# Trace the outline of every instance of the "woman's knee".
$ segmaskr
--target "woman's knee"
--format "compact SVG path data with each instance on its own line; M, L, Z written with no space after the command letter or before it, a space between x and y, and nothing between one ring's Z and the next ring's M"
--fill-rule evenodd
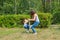
M34 29L34 27L31 27L31 29Z

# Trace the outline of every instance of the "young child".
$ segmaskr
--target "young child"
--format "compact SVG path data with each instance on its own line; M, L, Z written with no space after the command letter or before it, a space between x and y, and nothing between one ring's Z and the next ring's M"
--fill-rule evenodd
M23 21L24 25L23 25L26 30L26 32L29 32L29 23L28 19L23 19Z

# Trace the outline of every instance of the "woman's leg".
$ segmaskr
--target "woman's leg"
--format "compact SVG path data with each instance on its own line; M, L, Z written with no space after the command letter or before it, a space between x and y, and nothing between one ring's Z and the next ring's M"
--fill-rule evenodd
M31 28L34 34L35 32L36 34L36 30L34 29L37 25L38 27L39 22L34 22L34 23Z

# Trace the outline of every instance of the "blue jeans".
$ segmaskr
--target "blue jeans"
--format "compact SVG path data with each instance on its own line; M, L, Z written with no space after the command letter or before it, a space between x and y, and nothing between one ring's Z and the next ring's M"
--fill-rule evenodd
M24 24L24 28L28 30L29 30L29 24Z
M37 32L36 31L34 28L38 26L40 22L34 22L32 25L31 30L32 28L33 33Z
M37 31L33 28L37 27L40 22L34 22L32 25L31 30L32 28L33 33L35 33ZM29 24L24 24L24 28L28 30L29 30Z

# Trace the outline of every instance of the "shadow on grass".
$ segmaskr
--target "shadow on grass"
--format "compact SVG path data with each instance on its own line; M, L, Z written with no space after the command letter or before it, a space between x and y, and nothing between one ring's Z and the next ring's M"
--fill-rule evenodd
M33 34L33 32L29 32L23 31L20 33L25 34Z

